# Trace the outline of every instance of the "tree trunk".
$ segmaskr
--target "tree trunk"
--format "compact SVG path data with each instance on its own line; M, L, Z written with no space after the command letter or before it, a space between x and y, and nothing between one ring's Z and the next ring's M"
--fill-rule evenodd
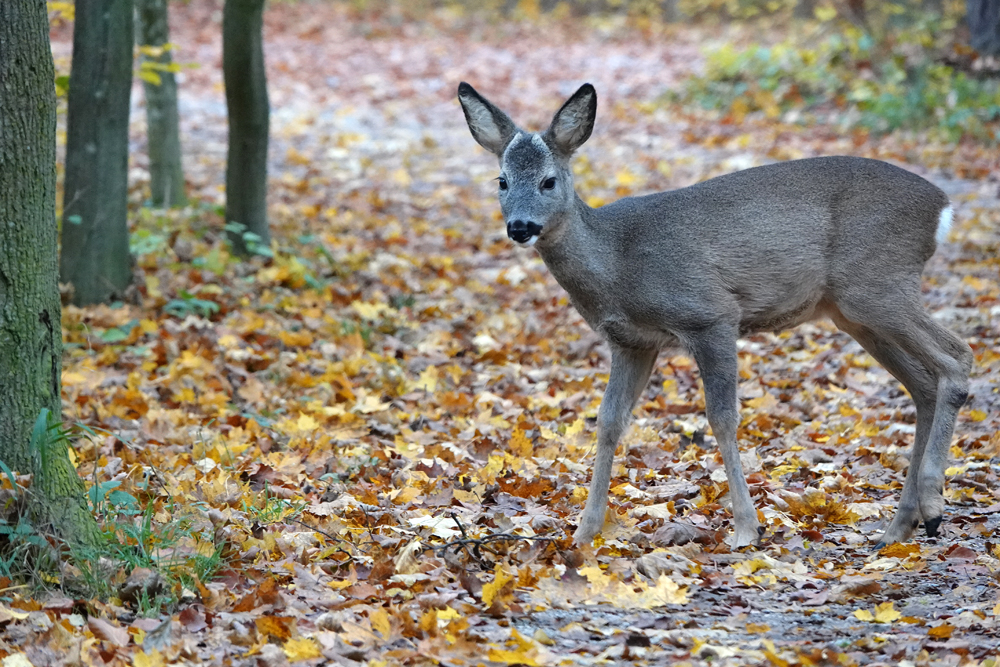
M56 102L46 3L41 0L1 0L0 5L0 213L0 459L13 469L33 474L36 503L31 511L51 521L62 536L91 543L97 534L97 526L84 501L84 487L67 457L65 441L57 439L34 452L30 446L33 425L44 408L56 415L61 414L61 310L57 279L56 171L55 166Z
M179 135L179 122L176 79L173 72L168 70L172 63L170 51L166 50L158 54L144 53L141 59L155 68L146 68L143 84L147 106L148 144L150 171L151 203L155 206L181 207L186 204ZM160 48L169 42L168 7L167 0L137 0L140 33L139 42L140 46Z
M269 247L270 240L266 207L268 134L269 130L269 107L262 37L264 0L225 0L223 20L223 65L229 124L229 141L226 178L226 216L231 241L237 253L246 255L257 245Z
M127 221L127 187L129 104L132 76L133 48L133 0L89 0L77 3L68 105L66 158L62 236L61 279L74 287L73 300L76 304L99 303L121 298L132 277Z
M811 20L815 18L816 0L798 0L793 11L793 16L798 19L807 20Z
M967 0L967 21L971 36L971 46L982 55L1000 56L1000 0Z

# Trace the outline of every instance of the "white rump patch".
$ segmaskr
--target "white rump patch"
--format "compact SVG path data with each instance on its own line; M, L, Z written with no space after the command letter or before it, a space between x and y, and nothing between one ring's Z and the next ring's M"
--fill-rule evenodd
M939 222L936 234L936 239L938 243L942 243L946 242L953 223L953 207L949 204L939 213Z

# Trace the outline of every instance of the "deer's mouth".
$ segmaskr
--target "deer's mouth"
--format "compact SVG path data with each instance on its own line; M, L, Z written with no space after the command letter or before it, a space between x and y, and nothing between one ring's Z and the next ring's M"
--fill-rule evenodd
M542 230L542 226L532 221L515 220L507 224L507 229L508 237L513 241L523 246L529 246L534 244Z

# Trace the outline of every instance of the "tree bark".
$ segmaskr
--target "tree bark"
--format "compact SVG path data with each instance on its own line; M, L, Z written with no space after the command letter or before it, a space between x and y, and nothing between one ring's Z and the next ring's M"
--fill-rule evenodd
M225 0L223 20L223 65L229 125L229 141L226 178L226 219L228 226L236 223L257 237L256 242L265 247L270 243L266 206L268 137L269 131L269 107L262 37L264 0ZM230 238L236 252L246 256L256 243L247 243L248 237L230 227Z
M52 522L61 536L91 544L97 536L97 526L85 503L83 485L67 457L65 440L55 439L34 450L31 446L32 427L44 408L54 415L61 415L61 309L57 279L56 172L55 168L56 100L46 4L43 0L0 0L0 211L0 457L11 469L34 474L35 503L31 511Z
M967 21L970 31L971 37L970 41L972 48L982 55L988 55L995 56L1000 55L1000 0L967 0Z
M176 79L174 73L166 69L173 63L169 49L158 55L142 54L142 60L158 66L148 72L156 77L143 78L143 84L147 107L148 143L150 174L151 202L155 206L179 207L186 205L179 135L179 121ZM167 0L137 0L139 23L139 46L162 47L169 42L168 7ZM158 78L160 83L146 79Z
M62 235L61 277L63 281L74 285L73 302L79 304L99 303L121 298L131 279L127 214L128 127L133 55L133 0L88 0L77 3L68 106L66 159Z

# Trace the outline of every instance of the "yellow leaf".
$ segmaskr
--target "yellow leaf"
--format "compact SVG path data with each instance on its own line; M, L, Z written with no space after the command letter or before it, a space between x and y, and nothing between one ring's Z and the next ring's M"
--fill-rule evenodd
M826 22L834 19L837 15L837 9L831 6L817 6L814 11L815 16L819 21Z
M306 637L291 639L286 642L282 648L289 662L294 662L318 658L322 658L322 653L317 643L312 638Z
M577 436L583 432L585 426L584 419L578 418L566 429L565 436L570 437Z
M659 606L664 603L669 604L687 604L688 600L687 591L687 587L681 587L666 574L661 574L657 582L657 585L649 590L651 601L655 601L653 606Z
M981 410L975 409L970 412L970 417L973 421L978 422L985 420L987 416L986 412Z
M482 482L486 484L491 484L495 483L497 475L501 473L505 467L507 462L507 456L503 453L492 453L490 456L486 466L479 472L479 477Z
M492 605L497 596L502 590L514 577L509 573L498 563L495 568L493 581L483 585L482 590L482 602L488 607Z
M510 450L515 454L523 458L531 456L533 452L533 446L531 441L522 429L516 428L512 434L509 443Z
M859 609L852 612L857 619L868 622L871 622L875 620L875 618L869 610Z
M316 430L320 425L314 418L305 414L301 413L295 425L296 429L301 432L310 432Z
M389 616L387 612L384 608L378 608L370 612L369 617L373 630L377 631L382 635L384 639L389 639L391 631L391 625Z
M434 392L436 388L439 375L436 366L428 366L421 374L418 380L411 385L411 390L424 390L430 392Z
M81 374L76 372L68 371L62 373L62 385L71 385L80 384L84 382L86 378Z
M638 175L627 170L621 170L616 173L616 179L617 185L629 187L635 185L640 181L640 177Z
M399 505L411 502L416 498L421 495L421 490L412 486L407 486L402 489L398 489L390 492L390 498L393 502L395 504Z
M883 623L891 623L899 619L902 614L898 611L894 610L892 601L887 602L876 605L876 613L874 619L876 622Z
M359 301L353 301L350 306L362 317L367 320L376 320L389 308L385 303L367 303Z
M153 85L159 86L162 82L162 80L158 73L147 68L140 67L138 73L138 77L142 80Z
M449 606L444 609L440 609L436 611L437 619L440 621L444 620L445 621L461 618L462 616L459 612Z
M770 630L770 626L766 624L748 623L746 627L747 632L754 633L758 633L762 634L767 632Z
M928 635L933 638L941 640L950 638L955 627L947 623L940 624L942 625L931 627L928 631Z
M521 650L511 650L491 648L486 656L489 661L510 665L522 665L526 667L538 667L541 663L538 662L534 655L529 655L537 652L533 649L529 651Z
M140 650L132 656L132 661L133 667L162 667L165 663L164 659L158 650L154 649L148 655L144 650Z

